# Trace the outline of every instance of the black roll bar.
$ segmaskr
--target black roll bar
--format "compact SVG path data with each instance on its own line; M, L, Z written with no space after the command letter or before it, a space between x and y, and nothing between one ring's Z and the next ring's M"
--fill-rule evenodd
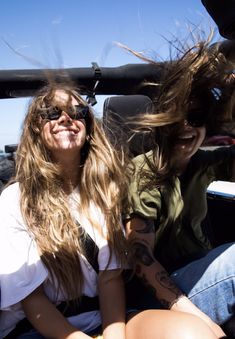
M95 83L99 80L95 90L96 94L112 95L141 93L140 85L144 80L149 81L159 81L164 64L163 62L158 64L128 64L117 67L100 67L99 79L97 79L97 72L95 72L93 67L81 68L53 69L35 69L13 70L0 70L0 99L8 98L26 97L31 96L51 79L54 81L63 81L70 80L80 87L82 94L88 95L93 92Z

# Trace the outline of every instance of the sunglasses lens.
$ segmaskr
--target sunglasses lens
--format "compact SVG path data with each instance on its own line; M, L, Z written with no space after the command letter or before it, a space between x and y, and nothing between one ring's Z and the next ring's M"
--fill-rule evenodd
M204 121L196 120L187 120L189 124L193 127L201 127L205 125L205 122Z
M48 113L47 118L49 120L56 120L60 118L62 111L63 110L58 110L58 109L56 110L52 110L52 111Z
M205 114L196 113L192 114L191 112L191 114L189 113L186 119L189 124L193 127L203 127L206 123L206 118Z
M89 112L89 108L86 106L82 106L76 105L75 108L75 113L73 118L77 120L85 119L87 116Z

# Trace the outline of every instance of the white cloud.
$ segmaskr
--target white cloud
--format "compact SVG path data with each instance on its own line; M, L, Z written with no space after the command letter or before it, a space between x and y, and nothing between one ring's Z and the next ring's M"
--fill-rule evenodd
M62 21L62 17L58 17L52 20L52 25L59 25Z

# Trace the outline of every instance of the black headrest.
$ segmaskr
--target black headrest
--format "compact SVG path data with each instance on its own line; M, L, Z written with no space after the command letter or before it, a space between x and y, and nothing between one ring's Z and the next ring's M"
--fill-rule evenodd
M137 116L141 114L152 113L153 111L153 104L151 100L148 96L142 95L128 95L124 96L116 96L107 98L104 103L103 120L104 127L107 134L112 143L118 149L125 147L128 143L129 150L132 155L136 155L149 150L149 146L148 139L145 134L138 133L134 135L134 130L136 126L135 121Z

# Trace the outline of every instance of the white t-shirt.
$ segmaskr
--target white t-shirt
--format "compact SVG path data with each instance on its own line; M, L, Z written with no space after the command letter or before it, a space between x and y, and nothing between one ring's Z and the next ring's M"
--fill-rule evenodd
M25 317L20 301L26 297L40 285L43 283L45 292L50 300L55 301L55 289L50 282L47 270L40 258L34 240L27 230L21 214L19 203L20 192L18 183L15 183L5 189L0 197L0 281L1 301L0 324L0 338L6 336L15 326L19 321ZM104 270L108 262L109 254L108 244L105 236L107 232L104 217L100 210L92 203L90 205L90 212L92 216L102 227L102 231L103 235L91 225L87 219L80 215L76 207L79 202L79 193L77 189L69 196L69 201L71 208L71 213L95 242L99 249L98 258L99 270ZM84 282L83 295L93 297L97 295L97 274L85 257L78 254L80 259L81 266L84 277ZM101 324L100 311L91 311L68 318L71 323L82 331L86 332L95 328ZM119 265L113 255L107 269L117 269ZM59 295L58 303L65 300L64 295Z

